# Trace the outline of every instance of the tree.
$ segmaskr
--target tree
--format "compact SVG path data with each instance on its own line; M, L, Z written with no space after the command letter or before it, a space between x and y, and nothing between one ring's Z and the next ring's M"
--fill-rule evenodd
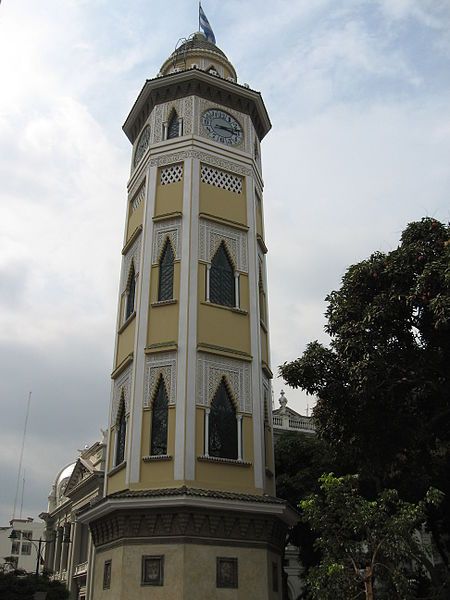
M46 600L67 600L69 597L69 592L64 584L58 581L51 581L48 576L44 574L36 577L36 575L23 573L19 571L8 573L0 573L0 596L1 600L31 600L36 592L46 592Z
M300 502L304 520L319 534L316 543L322 557L319 565L311 570L308 579L313 598L320 600L348 599L362 597L371 600L383 598L387 600L415 598L421 573L419 566L428 560L419 542L417 532L421 525L425 521L426 505L439 505L442 494L433 489L427 493L425 501L410 503L400 500L397 490L383 490L375 500L368 500L359 493L357 475L337 477L331 473L322 475L320 479L320 492Z
M316 341L309 344L302 357L279 368L288 385L299 387L318 397L314 415L319 435L337 454L344 455L359 474L366 497L376 497L384 488L395 488L405 500L416 502L424 496L429 487L440 488L446 495L441 507L428 511L427 522L444 565L449 567L450 495L450 318L450 227L432 218L426 218L407 226L396 249L388 253L375 252L370 258L350 267L343 277L341 288L328 296L327 323L325 328L331 339L329 348Z

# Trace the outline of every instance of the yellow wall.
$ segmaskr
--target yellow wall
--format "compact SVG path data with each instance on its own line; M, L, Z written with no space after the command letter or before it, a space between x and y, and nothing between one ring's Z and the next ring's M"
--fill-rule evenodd
M172 184L162 185L159 183L160 179L159 173L161 172L158 169L158 182L156 190L155 209L154 216L160 216L177 212L182 212L183 200L183 180Z
M129 322L127 326L118 336L116 360L115 366L120 365L123 360L130 354L133 352L134 348L135 329L136 323L136 317Z
M264 549L213 545L191 544L158 544L132 544L122 547L97 551L95 561L94 594L95 600L146 600L150 598L159 600L281 600L281 561L279 556ZM216 587L216 557L230 557L238 559L238 589L222 589ZM142 559L144 555L164 556L164 586L141 586L141 571ZM102 590L104 562L111 559L111 586L109 590ZM277 562L279 571L279 593L272 592L272 562Z
M140 484L130 486L134 489L137 488L156 488L167 487L173 485L173 460L164 460L160 461L141 462L141 467ZM148 409L143 410L141 450L141 458L150 454L151 425L152 411ZM167 452L169 456L174 456L175 448L175 406L169 407L168 426L168 447Z
M244 191L240 194L229 191L201 182L200 185L200 212L215 216L224 219L233 221L243 225L247 225L247 209L246 202L245 185L243 185Z
M129 206L129 215L128 220L126 241L128 241L130 237L139 225L142 225L143 221L144 201L143 199L137 208L137 209L131 212L131 203Z
M251 350L250 337L250 323L248 315L233 311L230 307L224 307L205 302L206 268L206 264L199 264L198 292L200 301L198 315L197 329L198 335L198 344L205 344L223 347L245 353L249 355ZM241 301L241 308L247 311L249 301L248 276L241 274L240 279Z
M267 365L271 364L269 362L268 347L268 335L264 328L260 326L261 344L261 353L262 359Z
M262 205L260 199L259 201L257 195L255 200L256 204L256 228L257 234L258 234L264 239L263 221L262 210Z
M196 480L191 484L209 489L220 489L232 491L246 491L250 493L257 493L254 486L254 479L253 466L238 466L231 464L223 464L196 460ZM247 462L253 463L253 432L252 419L249 415L244 415L243 420L243 460ZM196 407L196 457L204 455L204 408Z

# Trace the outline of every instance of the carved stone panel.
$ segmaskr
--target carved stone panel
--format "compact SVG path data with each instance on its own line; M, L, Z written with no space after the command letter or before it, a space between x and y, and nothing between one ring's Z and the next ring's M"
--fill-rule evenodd
M215 395L222 378L225 378L231 392L240 412L252 413L251 376L250 364L245 361L236 360L204 353L199 353L197 361L197 403L204 406L209 406Z
M130 364L114 382L112 406L111 423L112 425L116 422L119 406L122 395L123 395L125 403L125 410L127 414L130 409L130 402L132 378L132 364Z
M164 381L169 402L169 405L175 405L176 401L176 369L177 360L176 353L173 352L169 353L158 353L147 356L145 366L144 401L144 407L150 407L157 388L160 377L162 376Z
M248 262L247 233L241 230L204 219L200 219L199 250L199 259L204 261L210 263L221 243L225 241L226 245L234 264L235 268L239 271L246 273L248 272Z

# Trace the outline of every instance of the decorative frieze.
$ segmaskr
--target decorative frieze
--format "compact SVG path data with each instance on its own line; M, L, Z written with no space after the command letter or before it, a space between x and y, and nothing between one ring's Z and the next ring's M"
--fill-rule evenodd
M150 166L161 166L179 162L191 158L199 159L202 163L206 163L215 166L224 170L239 174L243 176L252 176L252 169L242 164L241 164L228 160L217 155L214 155L207 152L195 150L186 150L158 156L150 160Z
M269 547L280 554L284 548L287 525L274 515L266 514L241 513L232 511L206 510L200 511L188 508L153 508L150 510L116 511L89 524L94 544L98 549L107 544L118 543L122 544L127 540L140 538L168 543L183 543L185 539L201 543L211 544L214 540L223 547L225 539L234 546Z
M225 241L228 251L236 269L247 274L248 270L247 233L241 230L204 219L201 219L199 223L199 259L204 261L210 263L221 243Z
M111 424L116 423L120 402L122 397L124 398L125 406L125 411L128 415L130 408L131 387L132 381L132 364L130 364L122 373L118 378L114 380L112 405Z
M251 378L250 364L247 362L211 355L204 353L199 353L197 361L197 403L204 406L210 405L216 393L222 379L225 378L227 385L230 390L237 405L237 409L241 412L252 413Z
M144 407L150 407L153 398L156 392L158 383L162 375L164 382L169 402L169 405L175 405L176 401L176 368L177 362L176 353L158 353L146 356L144 390Z

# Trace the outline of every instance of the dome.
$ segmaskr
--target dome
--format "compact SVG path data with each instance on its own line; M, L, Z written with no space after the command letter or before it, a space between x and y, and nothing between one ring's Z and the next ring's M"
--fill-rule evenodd
M186 51L199 49L217 53L223 57L228 60L224 52L220 49L213 43L209 41L203 33L198 32L194 34L182 44L172 53L171 57L175 56L179 53L186 52Z
M56 479L56 487L58 487L64 479L68 479L72 473L75 467L76 463L75 462L68 465L61 470Z
M162 66L159 75L167 75L175 72L184 71L191 69L199 69L221 78L236 81L236 73L234 68L223 51L205 37L204 33L196 32L187 38L179 40L176 48Z

